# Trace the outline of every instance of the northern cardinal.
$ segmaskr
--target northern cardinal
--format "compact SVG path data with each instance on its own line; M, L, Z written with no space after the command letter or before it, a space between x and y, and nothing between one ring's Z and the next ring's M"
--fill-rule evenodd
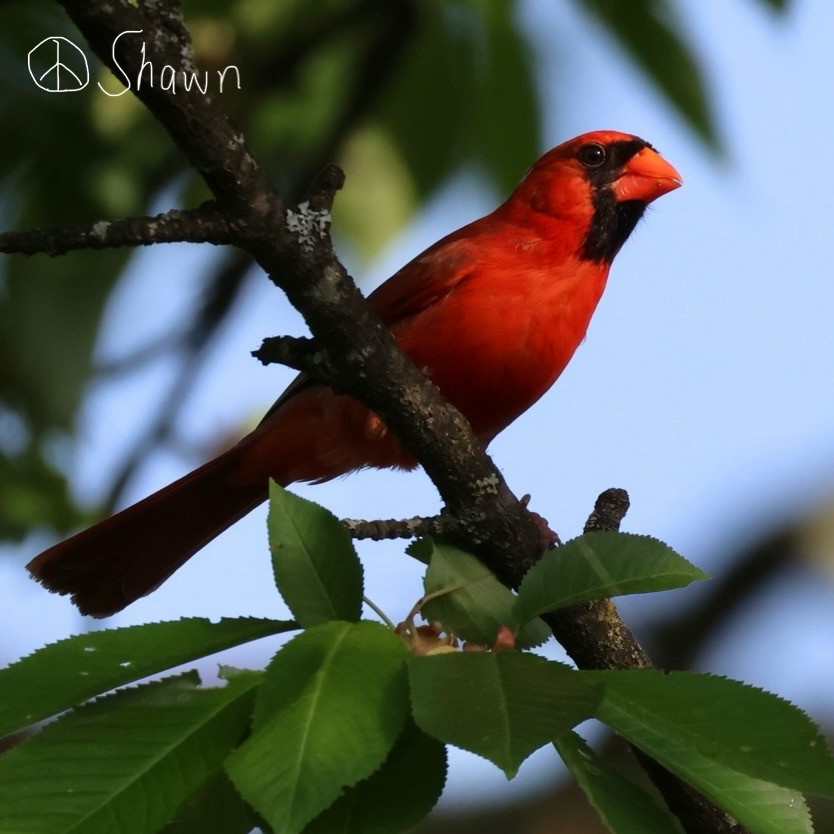
M541 397L558 378L582 340L607 281L610 265L651 201L681 185L680 174L643 139L618 132L600 131L581 135L549 151L536 162L507 200L490 214L448 235L412 260L370 295L369 302L411 360L429 376L440 392L466 416L483 446ZM299 481L322 482L361 467L414 467L416 462L374 413L357 400L299 376L280 397L256 429L228 451L147 498L41 553L27 565L34 577L52 591L69 594L83 614L109 616L157 587L202 547L267 498L269 477L284 485Z

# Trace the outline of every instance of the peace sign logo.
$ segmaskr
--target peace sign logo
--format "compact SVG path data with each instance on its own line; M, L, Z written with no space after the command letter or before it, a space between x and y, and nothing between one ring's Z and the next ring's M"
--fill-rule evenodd
M28 54L28 66L30 75L37 86L44 91L52 93L71 92L82 90L88 85L90 78L89 68L85 54L75 43L62 36L49 36L36 45Z

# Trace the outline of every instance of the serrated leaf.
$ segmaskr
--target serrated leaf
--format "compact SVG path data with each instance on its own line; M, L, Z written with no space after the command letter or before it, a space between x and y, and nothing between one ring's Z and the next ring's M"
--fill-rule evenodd
M760 780L723 766L707 757L694 752L680 750L673 745L665 745L663 738L656 738L651 755L667 768L682 778L727 811L753 834L815 834L808 806L802 794L766 781Z
M434 540L430 537L423 537L414 540L409 543L405 549L406 553L416 560L428 566L430 562L432 554L434 550Z
M569 732L559 737L553 744L608 828L614 834L669 834L682 831L677 819L639 787L601 759L577 733Z
M335 516L317 504L294 495L271 481L268 521L269 539L276 584L286 603L302 627L307 628L333 620L357 621L361 617L363 589L362 567L347 531Z
M109 629L71 637L46 646L0 671L0 736L64 710L98 694L207 655L266 636L298 628L293 622L251 618L224 618L215 624L204 618L190 618L177 621L155 623L116 629Z
M4 834L112 834L115 824L120 834L151 834L170 821L178 808L212 774L247 729L254 699L254 685L244 686L231 683L220 689L197 689L197 674L188 674L107 696L63 717L0 758L0 831Z
M408 703L404 662L406 650L399 638L386 628L368 621L357 623L331 622L310 629L284 646L269 665L256 702L252 736L228 758L226 769L241 794L277 832L295 834L336 800L343 789L371 775L382 764L397 739L407 717Z
M532 752L550 742L592 714L601 699L602 688L595 685L590 686L569 667L529 654L508 651L477 653L462 652L411 658L408 662L414 720L423 730L439 740L473 752L495 763L511 779L521 764Z
M384 763L372 776L349 789L331 806L304 828L304 834L395 834L409 831L430 812L440 797L446 778L446 751L444 745L425 734L409 721L400 737Z
M797 707L772 694L736 681L716 676L686 672L664 673L658 670L633 670L584 671L577 674L605 685L605 695L596 712L597 717L652 755L660 743L671 757L691 752L755 778L805 792L834 797L834 759L817 726Z
M627 55L642 68L670 103L713 150L719 149L719 141L712 107L701 69L686 38L675 9L667 0L629 0L628 4L617 0L582 0L582 6L604 24L621 44Z
M426 596L438 594L423 605L421 610L426 619L440 622L449 630L468 641L488 646L494 645L499 628L505 625L517 633L517 646L523 648L539 645L549 639L552 633L543 621L533 618L519 631L513 612L516 596L507 588L474 556L448 543L426 538L426 542L431 548L430 563L424 581Z
M648 536L611 532L595 532L582 535L550 551L530 569L520 585L514 613L517 621L522 623L543 613L583 601L627 594L651 592L683 587L694 581L707 578L706 574L662 542Z

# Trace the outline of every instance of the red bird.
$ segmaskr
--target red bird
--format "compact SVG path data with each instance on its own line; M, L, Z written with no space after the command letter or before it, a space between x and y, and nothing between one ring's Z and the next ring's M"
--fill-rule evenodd
M445 237L411 261L371 294L369 302L416 366L423 368L440 392L466 416L484 447L551 387L580 345L606 283L611 263L652 200L682 185L680 175L643 139L611 130L584 134L549 151L537 161L507 200L490 214ZM269 477L284 485L299 481L322 482L361 467L413 468L417 463L373 412L360 402L300 376L277 401L257 428L230 450L149 497L40 554L27 567L49 590L70 594L82 613L106 617L153 590L207 543L267 498Z

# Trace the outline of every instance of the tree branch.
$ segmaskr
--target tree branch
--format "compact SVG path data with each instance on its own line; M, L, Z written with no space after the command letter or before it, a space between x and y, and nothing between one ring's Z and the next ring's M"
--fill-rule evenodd
M435 516L425 517L418 516L407 519L369 520L343 519L342 523L354 539L371 539L376 541L400 538L415 538L423 536L447 536L455 528L455 519L447 515L440 514Z
M259 348L250 353L264 365L273 364L281 364L309 374L318 381L336 388L340 388L340 376L330 357L329 351L314 339L303 337L278 336L265 338Z
M115 221L99 221L89 225L30 229L0 233L0 252L30 255L39 254L58 256L74 250L132 247L178 242L222 244L234 243L241 238L241 230L235 228L231 218L219 210L214 203L208 203L196 209L183 211L174 209L152 217L145 216L133 217Z

